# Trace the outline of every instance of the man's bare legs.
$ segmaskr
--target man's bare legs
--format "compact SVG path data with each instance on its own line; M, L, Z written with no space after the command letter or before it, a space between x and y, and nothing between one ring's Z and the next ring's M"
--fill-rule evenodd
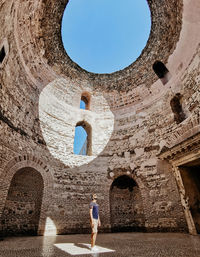
M97 233L92 233L91 236L91 247L94 247L96 242Z

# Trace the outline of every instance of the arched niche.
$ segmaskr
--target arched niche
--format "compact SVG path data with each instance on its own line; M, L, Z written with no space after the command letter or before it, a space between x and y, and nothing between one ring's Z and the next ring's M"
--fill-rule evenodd
M144 212L141 194L138 186L136 182L130 176L122 175L116 178L115 178L111 186L110 191L110 205L111 229L113 232L122 231L143 231L145 226L144 225Z
M2 230L3 235L37 235L38 231L41 209L44 187L43 179L41 175L38 171L33 168L29 167L19 169L12 178L7 195L3 211L1 218Z
M181 101L182 95L179 93L178 93L171 99L170 104L171 108L174 115L174 121L178 124L182 122L182 121L186 119L186 116L183 110Z

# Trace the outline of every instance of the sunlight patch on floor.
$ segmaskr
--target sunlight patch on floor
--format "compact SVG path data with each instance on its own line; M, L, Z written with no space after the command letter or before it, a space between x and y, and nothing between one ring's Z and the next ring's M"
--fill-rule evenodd
M90 246L90 244L78 243L79 244L69 243L61 243L59 244L53 244L61 250L66 252L67 253L71 255L81 255L88 254L96 256L98 256L98 253L102 253L113 252L115 251L107 248L105 248L98 246L97 245L98 251L95 252L91 251Z

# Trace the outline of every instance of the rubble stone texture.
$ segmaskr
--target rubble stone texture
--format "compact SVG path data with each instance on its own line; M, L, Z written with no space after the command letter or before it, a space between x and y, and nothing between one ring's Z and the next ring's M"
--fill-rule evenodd
M40 212L42 199L43 189L42 177L38 172L31 169L24 168L16 172L11 182L7 198L3 212L2 219L3 231L10 235L20 233L18 234L26 233L24 234L30 233L30 235L37 234L37 229L39 221Z
M84 233L90 231L89 216L89 203L93 192L97 193L102 224L101 231L108 232L113 230L150 231L188 231L193 234L199 231L199 222L198 209L199 193L188 193L188 185L197 181L190 177L190 167L200 167L200 115L200 4L199 0L172 0L166 1L148 0L152 18L152 26L149 39L140 57L132 64L123 70L110 74L92 74L82 69L68 57L63 47L61 37L61 18L68 0L0 0L0 52L3 48L0 63L0 220L0 230L3 235L9 234L28 233L33 228L38 235L51 234ZM91 126L91 156L73 155L73 142L76 123L83 121ZM170 74L164 84L157 76L152 67L155 61L160 61L165 64ZM79 110L81 95L85 92L90 95L90 110ZM116 182L125 176L135 184L132 188ZM183 179L180 166L187 166L188 174ZM30 215L26 220L22 229L22 219ZM188 202L188 195L193 195L194 199Z

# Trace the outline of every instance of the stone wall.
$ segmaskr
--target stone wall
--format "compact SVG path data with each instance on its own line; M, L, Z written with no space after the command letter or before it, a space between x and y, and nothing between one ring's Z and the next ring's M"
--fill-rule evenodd
M144 231L145 229L144 222L145 224L144 211L143 202L139 188L131 177L124 175L114 180L110 190L110 203L111 221L111 225L112 231Z
M0 45L5 44L6 56L0 68L0 195L2 200L0 204L1 225L5 219L1 210L8 208L7 197L12 178L17 171L24 167L32 167L42 174L44 182L44 192L38 229L38 235L48 232L57 233L81 233L90 231L89 216L90 195L94 192L98 195L102 225L101 231L111 231L112 221L110 198L110 192L113 181L123 175L131 177L137 185L131 197L141 203L137 217L146 231L187 231L187 226L177 187L170 162L159 159L158 155L162 150L176 142L184 141L199 131L199 117L200 95L199 87L200 75L200 20L199 15L200 5L198 0L186 1L172 1L161 5L159 1L149 1L152 13L153 24L150 38L147 45L139 59L129 67L114 74L102 75L87 73L71 61L64 52L60 36L60 20L67 1L41 1L16 1L9 0L0 2ZM77 156L73 154L73 136L76 123L85 120L92 126L92 138L93 156ZM169 82L163 85L153 72L152 65L155 60L162 60L166 65L171 75ZM169 101L177 94L182 96L180 101L185 115L185 120L178 124L174 119L174 115ZM81 94L86 91L91 95L90 110L79 110ZM123 227L124 213L118 214L117 219L122 221L121 228ZM129 200L135 210L135 200Z
M2 234L11 235L21 234L37 235L37 233L40 216L41 207L43 195L43 181L40 173L32 169L28 168L25 168L18 171L14 176L11 182L1 220L1 226Z

